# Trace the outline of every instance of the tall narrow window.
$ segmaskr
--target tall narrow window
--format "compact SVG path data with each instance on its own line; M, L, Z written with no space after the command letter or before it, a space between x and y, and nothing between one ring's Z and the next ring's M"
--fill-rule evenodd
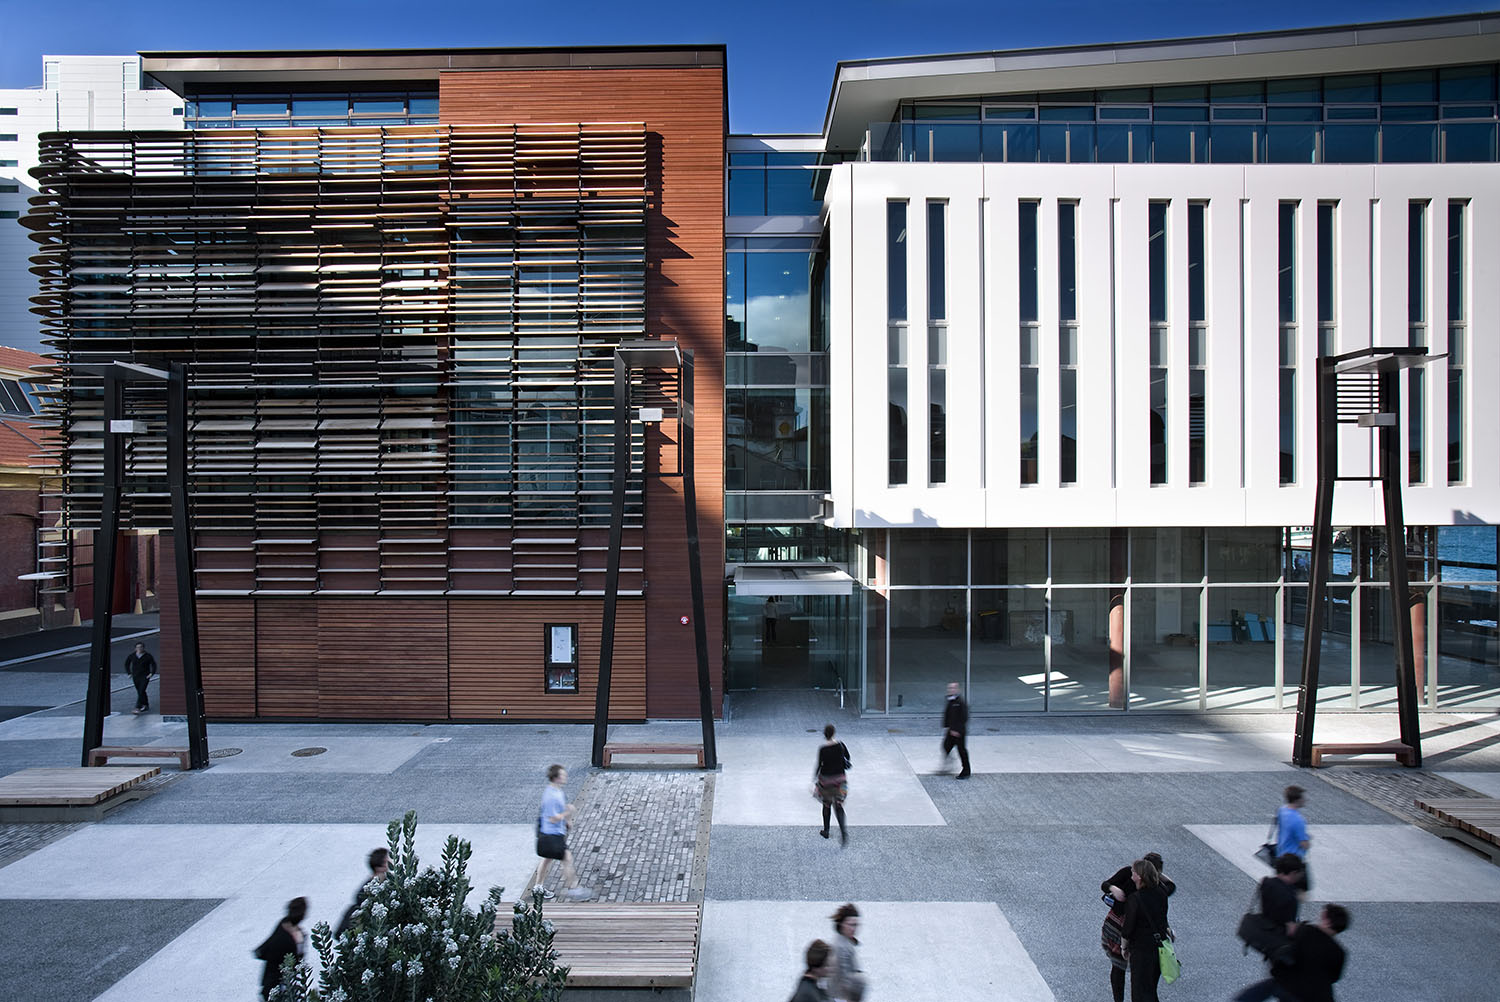
M1020 483L1025 484L1038 484L1038 392L1039 370L1038 259L1038 228L1039 202L1024 201L1019 204L1018 233L1019 249L1020 385Z
M1076 244L1078 203L1063 201L1058 204L1058 249L1059 317L1058 345L1059 369L1059 479L1062 484L1077 483L1077 358L1079 337L1076 282L1077 276Z
M1448 204L1447 277L1448 327L1448 481L1454 485L1464 481L1464 426L1465 402L1464 381L1467 333L1466 258L1466 202L1451 200Z
M1427 346L1426 245L1426 202L1414 201L1409 203L1408 238L1408 344L1414 347ZM1426 468L1423 444L1426 432L1425 373L1421 366L1408 370L1408 483L1417 484L1426 482Z
M1203 484L1206 477L1206 378L1208 331L1206 304L1206 202L1190 202L1188 207L1189 391L1188 440L1189 444L1189 484Z
M928 354L929 439L929 482L934 485L946 483L946 359L947 333L946 299L946 202L930 201L927 205Z
M1298 202L1283 202L1279 204L1278 223L1279 404L1280 484L1291 484L1296 482L1296 409L1298 342L1297 309L1297 224Z
M1150 483L1154 485L1167 483L1168 373L1169 348L1167 263L1168 259L1168 243L1167 224L1170 202L1152 201L1148 210L1149 329L1148 338L1150 388L1149 441Z
M907 397L907 345L908 341L907 290L907 203L903 201L889 201L887 209L888 360L888 483L893 486L906 484L908 476Z
M1317 208L1317 300L1318 322L1318 353L1320 357L1337 354L1337 322L1336 299L1337 263L1336 240L1336 202L1319 202Z

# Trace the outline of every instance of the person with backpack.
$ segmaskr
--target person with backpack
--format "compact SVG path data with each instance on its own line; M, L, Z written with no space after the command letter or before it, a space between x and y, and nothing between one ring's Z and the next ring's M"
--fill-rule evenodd
M1349 927L1349 911L1341 905L1331 903L1324 906L1316 923L1297 923L1290 939L1290 964L1273 964L1270 977L1246 988L1234 997L1234 1002L1261 1002L1273 998L1283 1002L1335 1002L1332 985L1341 979L1346 958L1345 950L1334 939Z

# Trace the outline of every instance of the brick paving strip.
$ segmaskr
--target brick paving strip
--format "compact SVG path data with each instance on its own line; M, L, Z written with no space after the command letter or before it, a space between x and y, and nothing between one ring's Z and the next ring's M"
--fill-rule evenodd
M626 770L590 772L576 795L573 828L568 838L581 885L594 890L589 900L619 902L702 902L704 895L708 858L708 845L715 776L702 772ZM546 886L560 895L563 889L561 867L554 864Z
M0 867L8 865L68 835L97 822L90 820L74 822L25 822L0 824ZM136 785L131 790L139 795L137 799L144 799L182 778L183 773L174 772L160 774Z
M1422 769L1375 769L1361 768L1351 769L1325 768L1317 771L1318 778L1428 832L1439 834L1448 826L1415 806L1415 801L1448 798L1479 797L1483 795L1467 787Z

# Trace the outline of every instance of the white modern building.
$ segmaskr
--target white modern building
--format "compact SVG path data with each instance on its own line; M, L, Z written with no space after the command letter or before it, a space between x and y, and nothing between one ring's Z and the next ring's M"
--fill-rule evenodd
M121 56L43 56L43 85L39 88L0 90L0 344L43 353L40 319L31 311L31 298L37 294L37 278L29 271L36 246L17 220L26 214L30 198L36 194L35 181L28 172L37 165L37 137L43 133L62 130L182 129L183 101L175 94L142 80L139 55Z
M1413 570L1423 706L1500 706L1495 634L1495 524L1500 521L1500 338L1500 177L1496 141L1500 17L1493 14L1257 35L840 63L820 144L820 243L809 264L810 348L827 350L827 527L846 532L852 586L842 676L867 711L934 710L949 679L966 683L976 710L1267 709L1295 707L1314 495L1316 358L1369 347L1425 345L1435 359L1403 383L1406 546ZM1376 486L1350 482L1336 492L1335 582L1322 658L1325 705L1353 709L1395 705L1383 514ZM750 270L756 240L785 240L808 224L773 211L774 173L806 140L731 138L731 204L737 166L767 156L764 217L729 217ZM776 584L741 567L734 594L747 621L730 643L754 643L755 603L779 586L773 610L811 612L832 600L784 575ZM1344 430L1342 475L1372 475L1374 437L1355 427ZM746 279L747 349L764 369L766 345L753 343L755 287ZM762 660L784 665L786 642L761 636Z

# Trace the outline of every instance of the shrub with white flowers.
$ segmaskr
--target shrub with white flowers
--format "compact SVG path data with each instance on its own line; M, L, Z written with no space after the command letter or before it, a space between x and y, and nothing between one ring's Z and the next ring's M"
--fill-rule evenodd
M336 939L326 921L316 924L310 936L323 965L316 985L310 967L289 957L283 966L281 983L270 995L274 1002L558 1002L568 970L558 965L551 922L544 919L539 889L515 904L509 930L496 927L502 889L494 886L477 912L464 905L471 888L466 872L472 846L452 835L445 844L441 868L420 869L414 847L416 814L408 811L403 820L388 825L389 868L385 879L368 884L347 931Z

